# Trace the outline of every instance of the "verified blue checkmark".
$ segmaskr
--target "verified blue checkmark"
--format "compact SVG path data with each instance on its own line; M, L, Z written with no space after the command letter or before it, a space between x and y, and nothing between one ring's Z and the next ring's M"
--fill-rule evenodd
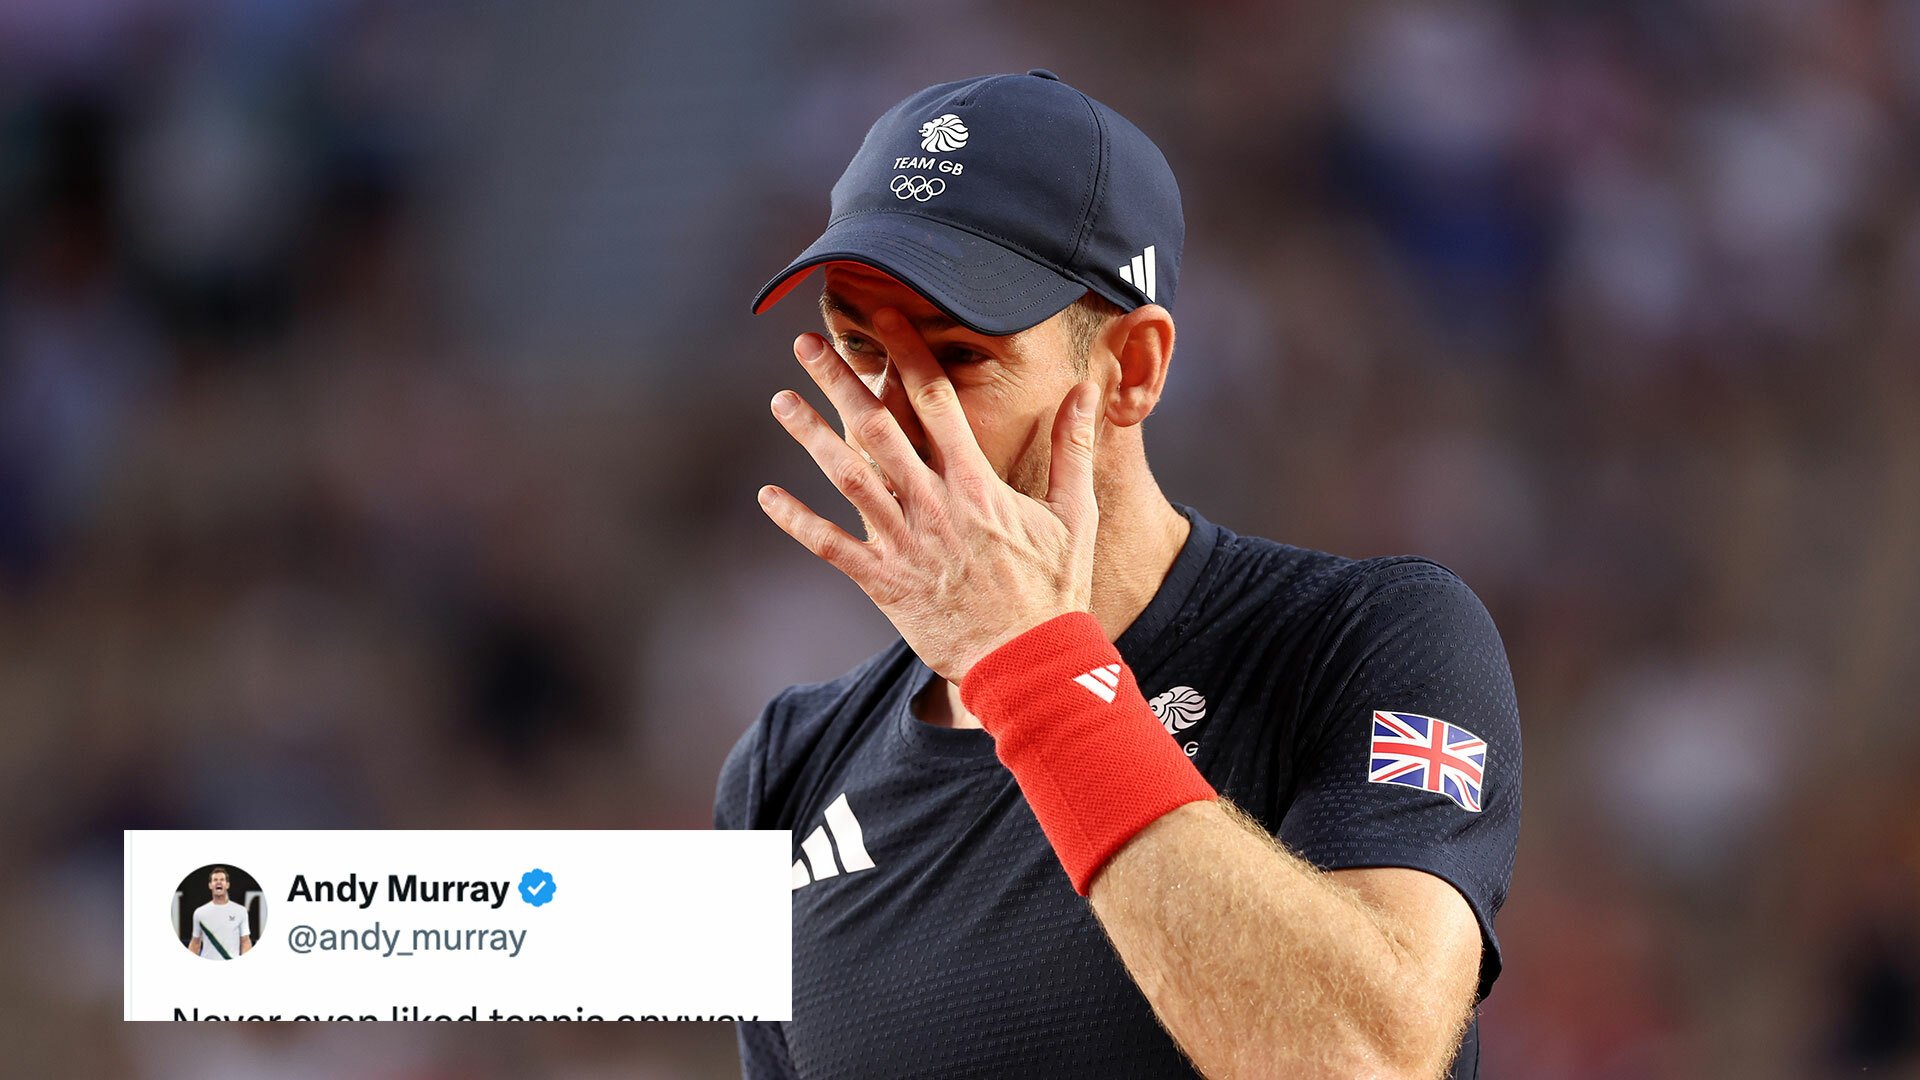
M524 902L535 907L540 907L551 901L557 888L553 876L543 869L535 868L523 874L519 883L518 890Z

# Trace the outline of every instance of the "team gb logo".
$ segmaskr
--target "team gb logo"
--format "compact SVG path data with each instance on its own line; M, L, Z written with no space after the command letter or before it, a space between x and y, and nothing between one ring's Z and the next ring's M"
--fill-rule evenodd
M923 124L919 129L922 149L931 152L950 152L964 147L968 138L968 130L957 115L949 113Z
M1176 686L1157 695L1148 702L1150 708L1163 725L1170 735L1178 735L1204 718L1206 714L1206 701L1203 695L1190 686ZM1189 757L1195 754L1198 748L1198 742L1187 742L1183 748Z

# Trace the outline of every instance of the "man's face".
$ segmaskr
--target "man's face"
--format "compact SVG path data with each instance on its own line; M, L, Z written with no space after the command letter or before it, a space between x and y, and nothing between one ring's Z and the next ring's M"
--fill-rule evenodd
M1051 433L1055 415L1068 390L1080 381L1075 350L1059 315L1018 334L1000 337L978 334L952 321L912 289L884 273L861 264L838 262L826 265L821 306L827 336L835 349L888 407L924 459L927 455L926 437L914 415L899 376L873 328L874 314L888 307L897 310L912 325L952 383L982 452L999 476L1013 488L1037 499L1046 495L1051 456Z
M213 898L220 899L227 897L228 885L227 875L222 872L216 872L210 876L209 885Z

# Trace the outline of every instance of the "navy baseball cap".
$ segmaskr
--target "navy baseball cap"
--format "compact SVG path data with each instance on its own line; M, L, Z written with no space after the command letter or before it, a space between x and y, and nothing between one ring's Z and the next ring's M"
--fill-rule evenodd
M1042 69L934 85L910 96L878 119L834 188L826 231L761 290L752 304L756 315L779 301L819 265L844 259L876 268L909 285L957 322L984 335L1008 335L1039 324L1091 290L1127 311L1151 302L1170 307L1176 290L1185 227L1179 192L1170 166L1154 143L1128 120Z

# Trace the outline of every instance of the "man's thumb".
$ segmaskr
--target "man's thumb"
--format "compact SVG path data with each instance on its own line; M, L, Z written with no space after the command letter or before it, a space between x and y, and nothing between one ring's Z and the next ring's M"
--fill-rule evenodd
M1092 382L1082 382L1069 391L1058 410L1053 427L1048 502L1071 523L1070 514L1077 515L1094 511L1093 466L1100 395L1098 385Z

